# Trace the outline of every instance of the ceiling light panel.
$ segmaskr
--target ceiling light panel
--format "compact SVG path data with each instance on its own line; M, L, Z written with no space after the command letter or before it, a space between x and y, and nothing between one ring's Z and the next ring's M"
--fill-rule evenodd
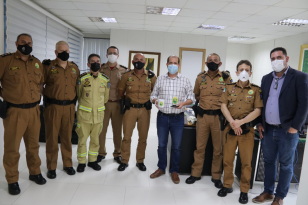
M213 25L209 25L203 24L202 25L197 28L199 28L211 30L221 30L227 27L225 26Z
M156 14L169 15L173 15L173 16L177 15L180 11L182 9L177 8L173 8L161 7L157 7L147 6L146 11L147 14Z
M279 21L274 23L273 25L289 26L293 26L298 27L308 24L308 20L300 19L285 19L281 21Z
M99 17L89 17L89 19L93 22L98 22L113 23L117 23L116 19L114 18Z
M252 37L238 36L232 36L227 39L232 40L251 40L255 38L256 37Z

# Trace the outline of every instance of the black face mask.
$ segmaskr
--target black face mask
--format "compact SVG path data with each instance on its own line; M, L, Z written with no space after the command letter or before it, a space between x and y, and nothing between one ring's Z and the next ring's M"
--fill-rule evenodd
M32 51L32 47L27 44L23 45L18 45L17 48L23 55L29 55Z
M139 70L140 70L144 67L145 63L139 61L137 62L133 62L134 67Z
M58 53L57 57L63 61L67 61L69 58L69 53L68 53L65 51L61 52L63 53Z
M100 68L100 64L96 62L95 63L91 63L91 68L90 68L93 72L97 72Z
M207 66L210 71L216 71L218 68L219 66L220 65L213 62L209 62L211 63L207 63Z

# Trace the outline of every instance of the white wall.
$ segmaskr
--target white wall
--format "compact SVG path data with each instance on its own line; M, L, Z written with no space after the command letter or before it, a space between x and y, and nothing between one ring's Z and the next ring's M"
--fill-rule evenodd
M2 119L0 117L0 167L4 166L3 165L3 158L4 146L4 142L3 135L4 131ZM0 28L4 28L4 13L3 0L0 0ZM0 54L4 53L4 32L0 32Z
M119 63L125 66L128 66L129 54L129 50L140 51L156 52L160 52L161 54L160 74L167 72L166 61L168 56L173 55L179 55L179 47L199 48L206 49L206 55L214 52L220 54L222 61L225 61L227 54L227 38L225 37L210 36L187 34L182 34L156 31L126 30L112 29L110 37L110 45L118 47L120 52L120 56L118 60ZM225 66L224 64L221 69L224 70Z

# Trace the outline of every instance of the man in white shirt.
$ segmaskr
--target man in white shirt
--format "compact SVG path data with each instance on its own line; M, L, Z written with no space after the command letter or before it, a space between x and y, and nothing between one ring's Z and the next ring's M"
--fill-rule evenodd
M170 170L172 181L177 184L180 182L178 174L180 157L181 155L181 143L184 124L184 117L185 105L191 105L194 101L192 86L188 78L178 73L178 67L180 64L180 59L176 56L169 56L167 60L168 73L165 74L158 77L153 91L150 98L153 104L155 104L159 109L157 116L157 131L159 143L158 150L158 168L149 178L156 178L164 174L167 164L167 145L169 132L171 133L172 145L171 161Z

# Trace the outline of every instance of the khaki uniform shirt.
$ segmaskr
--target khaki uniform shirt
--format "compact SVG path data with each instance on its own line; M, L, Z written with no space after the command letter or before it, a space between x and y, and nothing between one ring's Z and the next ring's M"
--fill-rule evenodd
M25 63L17 53L9 53L0 56L0 79L2 87L2 96L5 101L15 104L25 104L32 103L36 102L40 100L40 88L44 81L43 71L43 67L41 63L38 59L31 55Z
M77 117L78 121L82 121L85 123L92 123L94 124L103 122L104 115L105 105L109 98L109 88L110 86L108 77L103 75L104 74L100 74L95 79L91 74L91 72L88 72L81 75L78 79L77 88L78 106Z
M109 64L107 63L105 64L103 64L100 70L101 73L103 73L109 77L110 83L110 87L109 100L116 101L120 99L120 98L118 95L118 84L121 79L122 75L126 72L127 68L123 66L118 64L111 70Z
M59 100L72 100L75 98L76 94L77 77L80 75L80 72L77 65L76 64L72 62L68 62L67 66L65 69L61 67L58 63L56 59L50 62L45 60L43 61L45 82L46 83L43 94L49 98Z
M217 110L221 108L221 103L219 102L219 98L220 98L226 85L232 82L230 75L224 71L224 75L230 77L227 77L223 78L223 74L220 70L215 77L211 77L206 71L200 73L197 77L196 82L195 80L194 94L200 96L199 105L202 109L207 110Z
M226 104L229 111L233 119L241 119L245 117L250 113L256 108L263 108L262 92L260 87L256 85L249 83L246 87L242 88L240 87L239 82L228 84L226 87L219 101Z
M123 74L121 81L120 81L118 86L118 90L125 91L126 93L126 98L130 98L132 104L143 104L150 100L150 96L155 84L157 78L156 78L155 74L151 71L144 70L144 72L140 78L135 74L134 70L131 70Z

